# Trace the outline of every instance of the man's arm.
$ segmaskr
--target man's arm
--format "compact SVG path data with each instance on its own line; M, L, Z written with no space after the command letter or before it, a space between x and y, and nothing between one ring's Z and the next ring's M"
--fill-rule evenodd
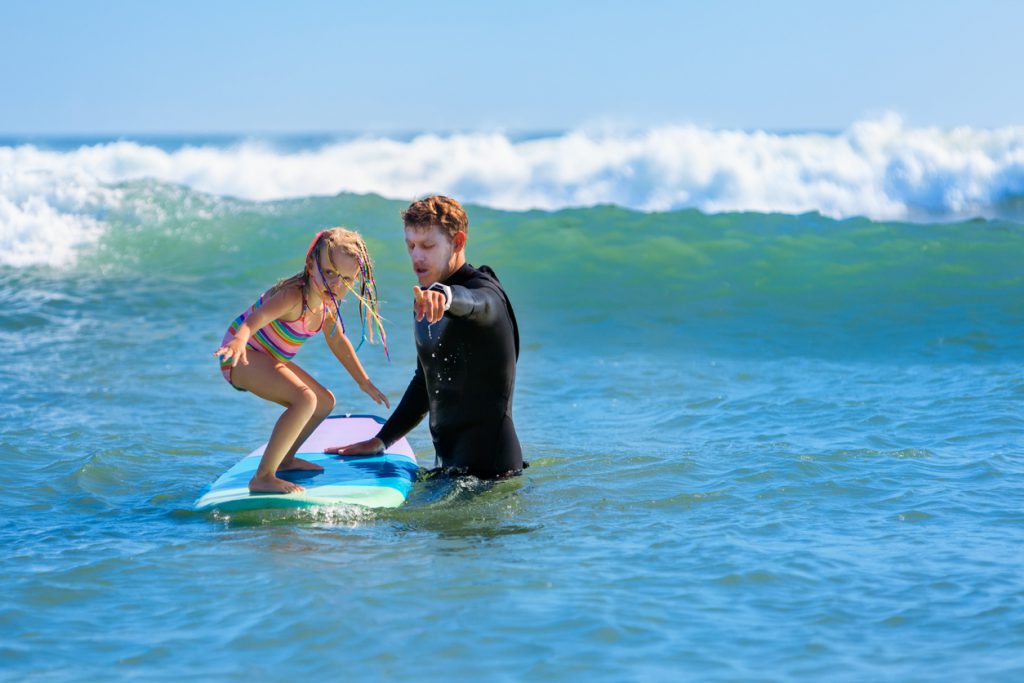
M505 303L503 298L496 290L489 286L485 286L472 289L462 286L451 286L451 301L448 311L453 316L466 318L478 323L485 324L495 321L498 315L505 310Z
M401 400L395 410L379 431L376 438L380 440L385 448L403 437L420 423L429 411L429 404L424 374L421 364L417 361L416 371Z
M453 316L465 318L480 324L487 324L495 321L500 312L506 308L503 296L494 288L487 286L472 289L462 286L436 283L424 290L414 286L414 310L417 320L427 319L430 324L440 319L446 312Z

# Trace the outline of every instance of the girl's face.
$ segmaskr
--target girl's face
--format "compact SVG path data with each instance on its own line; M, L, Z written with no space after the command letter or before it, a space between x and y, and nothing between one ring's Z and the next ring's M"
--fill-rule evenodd
M342 247L338 246L329 249L321 249L319 261L319 270L312 273L313 279L323 294L337 298L342 299L349 290L353 288L360 271L359 263L355 258L345 252Z

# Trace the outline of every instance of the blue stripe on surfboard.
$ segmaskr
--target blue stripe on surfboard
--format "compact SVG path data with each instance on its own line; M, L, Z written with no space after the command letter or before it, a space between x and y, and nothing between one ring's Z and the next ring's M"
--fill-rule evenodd
M279 475L288 480L292 475L298 481L309 481L310 485L318 486L327 484L390 485L382 483L389 480L389 476L414 480L419 467L406 456L389 454L366 457L348 457L343 459L325 454L310 454L300 453L301 457L317 464L330 462L330 467L321 472L313 473L302 471L284 472ZM249 456L237 463L214 482L211 488L214 490L225 487L244 479L246 485L257 469L261 459L259 456Z
M418 469L404 458L396 463L381 463L382 458L376 457L377 463L386 465L387 469L375 468L373 477L354 477L348 478L319 474L298 481L308 488L302 493L285 496L270 494L253 494L248 491L249 474L240 473L230 478L222 477L196 501L195 509L207 509L214 507L226 510L266 507L300 507L349 502L360 504L382 505L390 507L401 503L411 491ZM369 495L378 498L378 502L367 502ZM380 491L380 495L368 493L369 491ZM398 475L381 477L384 473Z
M371 419L381 425L385 424L386 420L379 416L372 414L334 414L325 419L352 418L364 418Z

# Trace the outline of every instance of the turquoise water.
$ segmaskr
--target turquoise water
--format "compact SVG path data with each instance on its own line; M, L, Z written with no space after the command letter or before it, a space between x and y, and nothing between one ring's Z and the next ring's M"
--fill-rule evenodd
M516 304L524 339L514 417L531 467L514 482L417 483L406 506L394 511L333 510L201 516L190 509L204 487L267 436L279 409L226 386L211 355L230 319L276 278L297 270L312 231L338 223L363 230L378 264L394 360L366 345L360 355L373 380L396 401L415 363L406 295L413 282L400 237L399 202L354 194L263 203L207 195L149 180L119 185L127 200L103 212L104 233L65 265L0 266L0 338L12 360L0 368L0 455L8 480L0 529L0 677L17 680L339 679L614 681L725 680L1019 680L1024 674L1024 511L1024 227L1014 222L894 223L804 215L698 212L640 213L612 207L521 213L471 207L470 261L494 266ZM296 359L337 393L341 412L378 412L318 341ZM426 465L432 458L425 426L409 436Z

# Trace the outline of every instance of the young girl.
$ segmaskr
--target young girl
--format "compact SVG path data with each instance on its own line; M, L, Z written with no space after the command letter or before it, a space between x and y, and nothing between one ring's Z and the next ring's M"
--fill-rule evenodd
M371 260L362 237L356 232L338 227L318 232L308 250L303 271L276 284L251 307L234 320L215 355L219 357L222 374L233 387L285 406L286 410L277 421L256 473L249 482L250 492L289 493L303 491L302 487L278 477L276 473L291 470L323 470L320 466L294 456L301 444L331 412L335 404L335 396L291 360L304 341L322 331L330 349L362 390L377 403L390 407L387 398L369 379L344 331L338 302L351 290L359 300L360 317L372 343L374 326L378 328L386 352L386 343L379 313ZM357 278L360 282L359 293L353 288Z

